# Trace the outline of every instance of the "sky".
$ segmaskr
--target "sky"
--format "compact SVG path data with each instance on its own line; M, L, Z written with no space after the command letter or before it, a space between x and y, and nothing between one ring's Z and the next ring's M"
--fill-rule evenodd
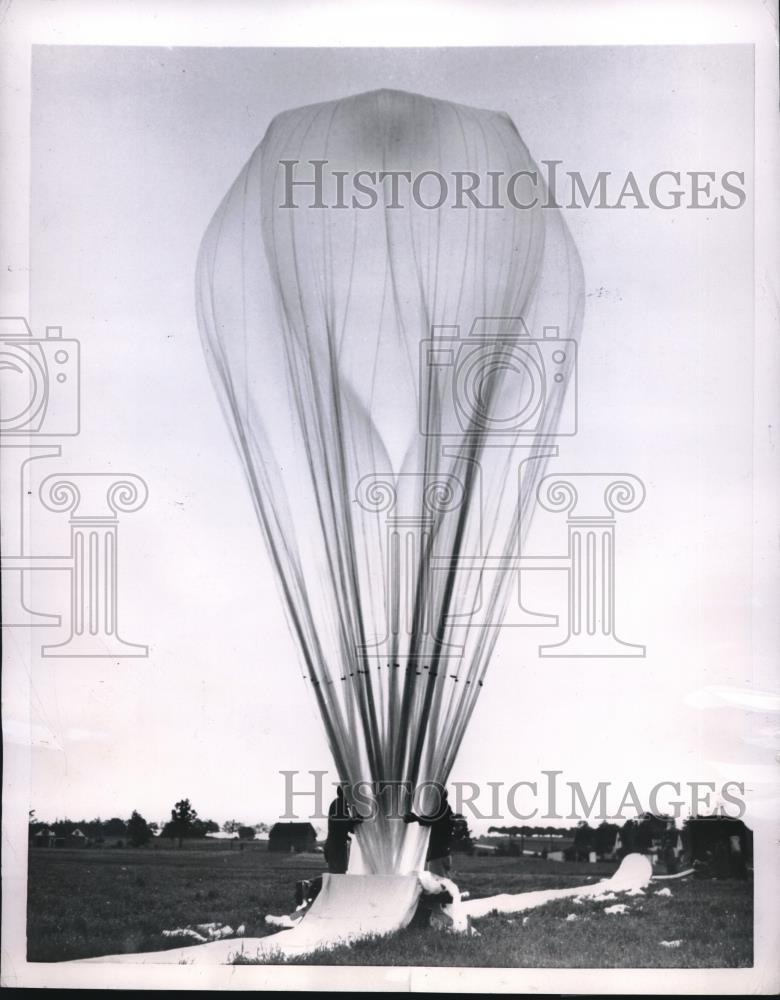
M573 210L564 213L584 264L587 297L580 363L579 432L561 448L555 471L633 473L647 486L646 502L617 523L617 618L620 637L648 647L642 659L568 660L538 657L539 638L523 629L504 629L452 776L454 781L510 785L556 770L588 790L606 780L619 799L630 781L644 799L657 782L744 781L753 816L768 813L777 715L770 698L771 666L752 656L752 442L752 52L747 46L472 50L283 50L39 47L33 60L30 318L36 337L53 324L82 344L81 434L63 443L62 458L37 462L36 482L53 471L133 472L148 484L149 501L120 521L118 606L121 635L150 649L145 659L41 658L40 642L62 640L64 631L35 629L30 640L33 740L31 807L46 818L142 814L159 820L185 795L203 817L269 823L284 812L284 771L305 774L332 768L323 730L300 676L298 658L241 470L208 377L194 315L194 268L198 245L212 213L277 112L383 86L509 112L536 161L554 159L590 178L602 170L647 179L660 170L745 171L748 199L741 211ZM31 540L36 551L67 549L64 517L34 509ZM65 574L38 573L30 596L38 609L66 607ZM565 525L553 517L535 524L531 542L553 555L566 551ZM532 606L563 612L561 580L529 592Z

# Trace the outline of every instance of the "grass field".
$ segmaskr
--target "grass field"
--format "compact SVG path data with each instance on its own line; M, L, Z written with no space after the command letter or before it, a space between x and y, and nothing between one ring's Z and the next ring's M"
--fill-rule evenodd
M176 849L30 850L28 893L28 961L49 962L126 952L152 951L181 946L187 941L163 937L162 930L216 921L245 929L245 937L266 936L265 914L291 912L295 880L314 877L325 868L320 855L270 855L263 845L249 845L243 852L222 843ZM608 903L555 901L526 915L487 917L474 923L480 937L455 936L431 929L406 929L390 938L361 941L355 945L296 959L301 964L596 968L603 967L743 967L752 965L752 882L687 879L668 883L673 897L656 897L657 883L640 896L621 900L629 904L629 913L619 917L603 912ZM537 858L474 858L456 856L456 882L473 897L582 884L611 874L616 865L548 862ZM677 948L662 947L661 940L682 942ZM566 920L575 911L577 920Z

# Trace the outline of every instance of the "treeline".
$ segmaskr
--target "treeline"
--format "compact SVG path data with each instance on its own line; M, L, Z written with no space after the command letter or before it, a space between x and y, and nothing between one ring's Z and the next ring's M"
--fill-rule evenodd
M490 826L487 833L495 833L513 837L565 837L570 836L572 831L567 829L551 826L532 826L526 825L518 826Z
M107 820L99 818L88 820L59 819L49 822L38 819L32 810L29 819L29 834L31 841L50 833L57 839L72 840L80 835L93 844L99 845L110 841L136 847L144 846L156 836L177 841L180 848L185 840L203 838L208 834L222 832L235 835L242 840L253 840L257 833L267 832L268 826L262 822L252 826L245 826L233 819L225 822L222 826L214 820L200 818L188 799L182 799L176 803L171 811L171 819L161 824L147 820L137 811L133 811L128 819L113 817Z
M603 856L613 851L619 836L619 853L624 854L635 852L645 853L664 841L676 841L678 834L674 818L670 816L647 813L636 819L629 819L621 824L604 821L592 827L587 821L580 821L574 828L565 828L546 826L493 826L489 828L489 833L499 833L514 839L536 838L563 839L571 843L570 851L575 857L582 856L587 857L591 851Z
M492 826L488 832L502 834L510 839L502 853L522 853L525 839L535 838L535 845L542 838L549 838L540 853L546 856L548 849L554 849L554 837L565 843L564 854L567 860L587 860L593 852L600 859L611 857L621 858L628 854L656 852L667 860L668 865L673 869L676 859L683 853L691 860L727 868L741 868L743 861L752 858L752 834L742 821L718 813L710 816L687 817L679 829L673 816L652 814L648 812L635 819L629 819L621 824L605 821L592 826L586 821L580 821L575 827L567 829L535 826Z
M32 818L29 824L30 838L34 839L51 831L57 838L71 839L80 833L91 842L99 845L107 841L126 840L134 846L141 846L159 833L159 823L149 822L135 810L129 819L113 817L105 821L99 817L91 820L73 820L66 818L48 822Z
M678 844L687 850L700 837L697 832L704 828L716 839L731 835L738 831L738 835L750 833L742 822L719 814L700 817L686 817L679 830L674 817L646 812L636 819L630 819L621 824L603 822L597 826L593 826L582 820L574 830L574 849L582 852L591 851L606 853L611 850L619 834L621 855L632 853L644 853L654 850L664 851L675 848Z

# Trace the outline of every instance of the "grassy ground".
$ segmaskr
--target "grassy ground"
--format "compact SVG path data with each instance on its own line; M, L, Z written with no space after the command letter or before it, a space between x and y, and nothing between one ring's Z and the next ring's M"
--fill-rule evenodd
M320 855L270 855L263 844L240 851L215 844L198 849L189 844L183 849L63 849L30 851L28 887L28 961L56 961L117 953L161 950L186 945L188 940L162 937L161 931L209 922L225 923L236 929L243 924L247 938L271 933L264 923L266 913L284 914L294 909L294 888L296 880L315 877L325 868Z
M265 914L291 912L295 880L314 877L324 868L321 855L270 855L262 844L249 846L242 852L217 844L175 850L31 850L28 910L28 960L52 961L183 946L187 940L163 938L161 930L215 921L245 928L246 938L266 935ZM389 938L359 942L352 946L296 959L296 963L419 966L520 967L731 967L752 965L752 882L689 880L669 883L673 897L656 897L657 884L641 896L620 899L630 907L623 917L606 914L604 908L614 902L574 904L569 900L551 903L524 916L490 916L474 923L480 937L465 938L427 929L407 929ZM550 862L532 858L458 858L456 882L473 897L576 885L608 876L616 866ZM678 948L662 947L661 940L682 942ZM576 921L565 919L574 911Z
M677 887L672 898L655 896L656 886L641 897L625 898L630 911L621 917L603 912L616 901L575 905L569 900L555 901L525 915L493 915L473 923L480 937L457 937L434 930L403 930L391 938L360 941L349 947L312 953L294 960L294 964L352 965L553 968L707 968L752 966L751 891L744 882L690 882ZM676 948L662 946L663 941L680 941ZM578 920L566 920L574 912ZM255 964L244 959L240 964Z

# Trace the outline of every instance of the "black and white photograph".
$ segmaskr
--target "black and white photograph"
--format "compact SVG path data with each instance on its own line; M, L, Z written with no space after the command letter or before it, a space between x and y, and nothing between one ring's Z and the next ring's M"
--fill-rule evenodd
M778 586L778 12L758 1L582 3L174 3L0 1L1 90L0 465L3 675L3 987L770 995L779 989L780 704Z

